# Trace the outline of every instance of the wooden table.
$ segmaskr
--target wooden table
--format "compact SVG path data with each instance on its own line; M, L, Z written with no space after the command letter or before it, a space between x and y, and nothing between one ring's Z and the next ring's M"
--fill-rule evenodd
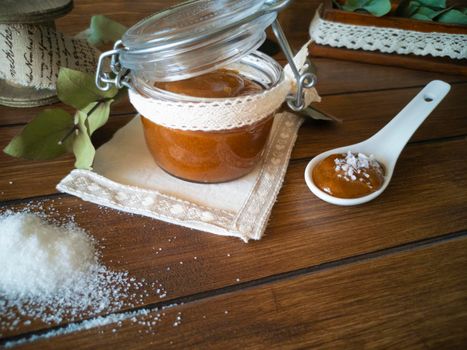
M153 333L134 322L124 322L118 327L114 324L42 340L20 347L30 349L57 349L228 348L316 348L467 349L467 79L463 77L326 59L314 59L319 71L319 91L323 98L320 108L344 119L341 125L308 120L301 128L284 183L263 240L246 244L237 239L219 237L150 219L101 208L73 197L57 193L54 185L72 169L73 159L69 156L46 162L29 162L0 155L0 197L4 208L25 206L28 202L44 201L44 207L54 207L57 215L75 214L77 223L99 240L105 239L102 260L111 270L128 270L131 276L148 281L159 280L167 290L167 298L149 297L137 308L157 309L170 304L179 304L165 310L166 316ZM304 168L311 157L330 148L353 143L368 137L384 125L427 83L435 78L452 83L452 91L414 136L402 154L391 184L384 194L372 202L356 207L336 207L321 201L310 193L303 179ZM105 14L128 25L168 4L168 1L128 1L78 0L72 13L58 21L58 27L69 34L86 28L91 14ZM319 1L296 0L280 17L292 44L296 47L307 40L307 26ZM2 148L42 108L20 109L0 107L0 139ZM111 120L97 135L96 142L102 143L131 118L135 110L126 102L113 108ZM38 321L11 331L6 331L0 342L46 332L47 328L62 329L67 323L47 327ZM177 328L172 325L178 314L183 320ZM154 255L154 247L162 247L161 254Z

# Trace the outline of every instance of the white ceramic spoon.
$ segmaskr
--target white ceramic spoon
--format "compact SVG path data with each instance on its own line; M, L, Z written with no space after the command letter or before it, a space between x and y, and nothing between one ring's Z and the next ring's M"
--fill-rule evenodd
M312 192L318 197L323 200L336 205L342 205L347 206L365 203L379 196L386 188L391 180L396 163L401 152L413 134L435 108L443 99L450 90L450 85L442 81L436 80L426 85L387 125L369 139L359 143L327 151L313 158L308 164L305 171L305 181ZM314 183L312 177L312 169L323 159L332 154L347 153L347 151L363 153L367 155L373 154L376 160L385 167L385 178L382 187L378 190L368 195L359 198L347 199L332 196L319 189Z

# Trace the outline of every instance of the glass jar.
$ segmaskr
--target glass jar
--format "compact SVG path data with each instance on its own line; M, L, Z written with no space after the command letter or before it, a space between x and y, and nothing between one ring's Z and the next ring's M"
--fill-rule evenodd
M244 126L222 130L201 131L183 130L162 126L141 115L146 142L149 150L158 165L167 172L179 178L190 181L206 183L224 182L239 178L251 171L261 159L272 126L275 111L258 121L253 118ZM260 86L260 91L254 90L250 95L268 90L277 86L284 78L281 66L269 56L255 52L224 68L236 73ZM133 85L137 92L145 96L156 99L174 102L185 101L194 103L208 101L214 101L225 102L236 97L210 98L195 97L184 94L178 94L157 88L154 81L135 75L132 78ZM180 81L179 84L189 84L190 79ZM200 75L196 80L203 79L204 75Z
M297 95L289 97L288 103L295 111L301 108L301 86L310 87L314 84L314 77L304 78L295 67L290 49L277 20L277 12L288 4L289 0L198 0L187 2L149 17L131 27L115 45L114 49L101 55L96 76L96 85L103 90L108 89L113 84L118 87L127 86L130 90L130 97L136 95L161 103L199 106L204 103L217 103L226 105L238 100L238 96L210 97L209 91L206 95L185 93L192 87L194 77L200 83L208 73L212 79L218 69L226 69L237 74L239 79L258 84L262 89L248 92L248 97L267 92L277 87L284 79L282 67L270 57L255 50L265 41L265 29L271 25L288 60L299 87ZM275 109L258 119L256 115L246 116L240 127L228 123L221 129L200 130L195 127L171 127L160 121L152 111L134 104L141 116L147 146L157 164L168 173L185 180L204 183L214 183L234 180L250 172L258 164L264 151L273 123ZM174 82L186 92L178 93L160 88L160 83ZM111 58L110 65L113 75L104 72L103 65L107 58ZM183 118L183 113L176 112L170 118ZM213 86L223 83L214 81Z

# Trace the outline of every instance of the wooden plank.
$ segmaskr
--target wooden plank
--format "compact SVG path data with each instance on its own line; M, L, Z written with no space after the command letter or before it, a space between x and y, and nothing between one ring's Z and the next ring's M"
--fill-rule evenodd
M57 28L61 31L68 34L73 35L85 29L89 26L90 17L98 14L107 16L121 23L126 26L130 26L136 23L140 20L152 14L182 1L175 0L141 0L130 2L126 0L116 0L112 1L98 0L80 0L75 3L75 9L65 17L56 20Z
M0 126L4 126L22 124L28 123L30 121L42 111L47 108L60 108L65 110L73 115L76 112L73 108L62 103L55 103L55 104L44 106L28 108L21 108L21 109L3 106L0 106ZM134 113L135 109L133 107L130 103L128 97L121 100L112 104L111 111L112 116L120 115L124 115Z
M445 57L419 56L411 54L407 55L390 54L377 51L369 51L340 48L331 47L331 46L313 44L311 50L313 57L323 57L341 60L360 62L389 66L403 67L416 70L425 71L446 73L456 75L461 75L467 78L467 59L462 60L452 59Z
M164 285L169 300L282 273L288 272L420 240L465 230L467 226L467 179L464 162L458 161L467 157L467 139L426 144L417 144L410 146L403 152L392 181L386 192L371 203L355 207L344 207L332 206L311 195L302 178L307 161L294 161L291 165L277 202L273 209L269 225L261 242L246 244L237 239L217 236L198 232L144 217L134 216L97 206L69 196L55 198L46 202L43 207L51 207L51 215L62 217L72 213L77 223L95 237L98 242L105 242L102 257L104 263L112 269L129 271L130 275L151 283L157 280ZM29 326L4 335L12 335L43 328L40 323L34 323ZM145 304L161 302L157 295L145 298Z
M314 104L316 107L342 119L343 124L309 120L301 127L295 148L292 154L293 159L310 157L332 148L353 144L366 139L375 133L387 123L419 92L420 88L394 90L352 94L324 97L321 103ZM467 88L467 84L454 84L447 96L417 131L411 141L421 141L430 139L463 135L467 134Z
M292 154L292 159L309 158L330 148L352 144L368 137L382 127L417 93L419 89L406 89L400 90L383 91L324 97L318 107L343 119L344 124L336 124L319 121L307 121L301 128L297 142ZM55 193L55 185L73 168L73 158L70 156L46 162L33 162L12 158L0 152L0 200L14 199ZM467 101L464 97L467 93L467 84L455 84L448 96L438 107L415 135L412 141L420 141L467 134ZM94 138L97 146L110 138L113 133L127 122L132 117L114 116L108 124L97 132ZM20 131L21 127L5 127L0 129L0 148L3 149L12 138ZM9 185L10 180L18 184L14 186Z
M198 348L221 349L225 348L262 349L278 348L285 349L307 348L334 349L364 348L379 349L397 348L410 349L432 348L439 349L464 349L467 345L467 275L462 267L467 266L467 238L460 239L333 268L196 301L165 310L160 323L151 331L149 327L126 319L120 326L115 324L32 343L17 349L65 349L71 346L75 349L123 349L166 348L177 349ZM155 311L144 318L151 320L161 311ZM182 320L179 325L174 327L177 316Z
M394 67L382 67L378 65L338 60L311 57L313 63L314 62L318 70L318 81L317 88L320 94L324 96L331 94L337 94L379 90L413 87L420 87L425 85L432 80L443 80L449 83L466 81L465 77L458 75L453 75L430 72ZM313 48L310 53L313 54ZM299 47L298 44L294 47Z

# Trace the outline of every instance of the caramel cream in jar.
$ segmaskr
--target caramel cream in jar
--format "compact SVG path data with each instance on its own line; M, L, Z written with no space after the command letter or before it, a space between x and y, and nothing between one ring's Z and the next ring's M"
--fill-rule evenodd
M273 116L271 115L255 123L238 128L216 131L191 131L168 128L152 122L143 116L142 120L146 142L154 159L161 168L172 175L185 180L204 183L212 183L230 181L243 176L251 171L256 165L260 159L266 144L272 126ZM220 69L215 71L185 80L170 82L160 82L155 84L156 88L182 95L207 98L228 98L257 93L263 90L262 86L232 70Z

